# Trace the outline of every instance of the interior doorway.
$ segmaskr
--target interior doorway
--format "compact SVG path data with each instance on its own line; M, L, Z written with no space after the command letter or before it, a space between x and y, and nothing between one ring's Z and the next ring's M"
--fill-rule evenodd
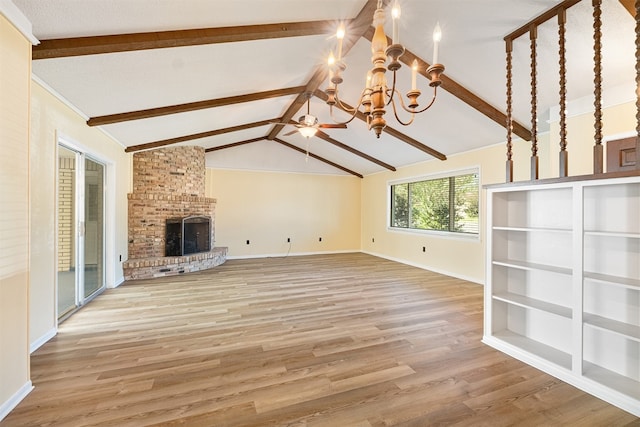
M59 143L58 148L58 173L57 196L58 223L57 238L57 315L59 321L63 320L102 291L105 287L104 255L105 237L105 165L85 154Z

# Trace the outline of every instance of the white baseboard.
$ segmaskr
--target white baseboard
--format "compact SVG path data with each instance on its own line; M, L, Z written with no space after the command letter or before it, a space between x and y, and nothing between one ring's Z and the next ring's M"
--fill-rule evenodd
M433 272L453 277L481 285L484 285L484 282L479 280L475 278L444 270L425 265L415 263L401 259L387 256L382 254L366 251L360 251L363 253L393 261Z
M124 276L121 276L121 277L117 279L113 285L113 286L107 288L116 288L121 285L121 284L125 282L125 280Z
M2 421L34 388L30 380L22 386L12 397L5 402L0 405L0 421Z
M272 254L255 254L251 255L231 256L227 256L227 260L240 259L248 259L271 258L280 258L297 256L320 255L334 254L349 253L356 253L362 251L355 249L353 250L331 251L309 252L284 253Z
M34 352L57 334L57 327L55 327L50 330L34 341L30 344L30 354Z
M353 253L357 252L363 253L385 259L403 264L408 265L441 274L478 284L484 285L483 281L480 281L475 278L448 271L443 270L429 266L422 265L397 258L391 257L381 254L373 252L358 250L352 250L333 251L315 252L289 253L248 255L234 256L228 256L227 259L252 259L276 257L281 258L289 256L321 255L328 254Z

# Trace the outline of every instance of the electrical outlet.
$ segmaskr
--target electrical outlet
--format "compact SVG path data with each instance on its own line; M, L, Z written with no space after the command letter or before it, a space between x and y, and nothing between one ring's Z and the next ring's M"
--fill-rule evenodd
M375 241L374 237L373 239L372 237L372 243L376 242Z
M322 237L319 237L319 242L322 242Z
M250 240L246 240L246 244L249 245L250 244Z
M119 255L119 260L121 263L122 259L122 255Z
M426 248L424 245L422 248L422 252L426 252Z
M287 243L290 243L291 242L291 238L287 238Z

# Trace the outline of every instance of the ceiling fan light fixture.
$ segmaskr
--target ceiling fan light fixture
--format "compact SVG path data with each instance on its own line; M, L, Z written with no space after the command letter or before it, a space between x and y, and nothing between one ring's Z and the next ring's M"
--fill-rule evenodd
M308 114L299 117L299 123L303 124L305 126L310 127L314 126L318 124L318 120L315 116Z
M300 134L306 138L310 138L314 136L317 132L317 128L313 127L300 127L299 130Z

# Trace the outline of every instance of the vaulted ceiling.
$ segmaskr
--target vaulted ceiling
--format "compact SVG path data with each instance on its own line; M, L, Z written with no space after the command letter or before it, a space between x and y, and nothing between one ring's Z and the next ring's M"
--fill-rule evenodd
M295 127L276 124L295 120L306 112L305 93L314 93L309 110L324 123L332 123L323 90L328 86L326 58L336 44L334 35L339 22L346 23L344 83L340 87L341 98L349 104L356 104L370 66L371 19L377 0L109 0L13 0L30 20L41 44L33 49L33 75L85 115L89 126L99 126L130 152L173 144L200 145L207 149L207 166L220 168L365 175L431 159L442 161L453 154L505 141L505 36L561 2L557 0L399 0L402 7L400 39L407 49L402 61L408 63L416 56L426 69L434 52L431 34L438 21L444 32L438 55L446 70L435 105L408 127L398 124L389 110L386 130L378 140L359 118L350 123L347 129L329 129L308 140L297 133L286 135ZM635 21L625 7L630 1L603 0L604 87L626 94L635 82ZM584 0L567 11L568 99L579 99L593 93L592 2ZM541 26L538 41L539 128L544 131L551 107L558 104L558 32L555 18ZM527 139L530 126L530 70L529 39L527 34L514 42L514 115L517 122L514 133ZM408 65L398 71L399 90L405 94L411 81ZM423 70L418 82L423 106L432 96ZM349 116L338 111L335 118L342 121ZM386 33L391 35L391 18L387 18ZM636 95L632 88L629 101Z

